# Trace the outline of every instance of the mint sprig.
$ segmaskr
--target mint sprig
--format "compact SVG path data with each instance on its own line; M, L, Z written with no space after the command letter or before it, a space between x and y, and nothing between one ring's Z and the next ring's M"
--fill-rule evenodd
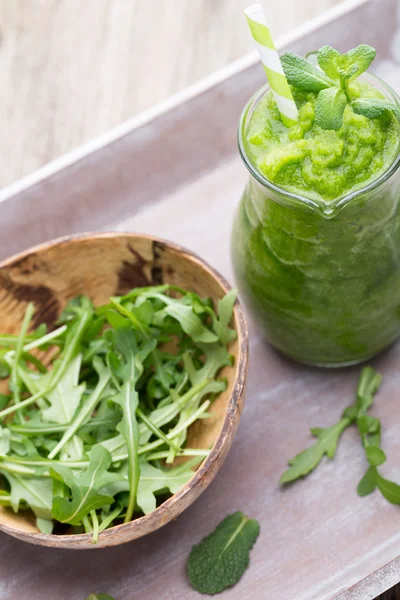
M353 99L349 85L353 81L368 69L376 55L375 49L370 46L362 44L342 55L335 49L325 44L317 53L317 57L319 68L306 59L288 52L281 57L281 62L287 79L290 85L301 91L318 93L315 111L316 113L316 124L327 130L338 130L342 127L344 111L348 103L357 114L372 118L377 118L390 109L400 118L400 110L395 104L383 99L373 98Z

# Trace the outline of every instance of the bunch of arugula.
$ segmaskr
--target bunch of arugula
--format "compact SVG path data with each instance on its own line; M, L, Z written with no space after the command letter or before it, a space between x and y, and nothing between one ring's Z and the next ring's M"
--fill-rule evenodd
M376 55L375 49L367 45L360 45L344 54L341 54L331 46L323 46L317 53L317 59L319 68L307 59L288 52L282 55L281 61L288 83L298 90L317 93L317 99L315 113L317 125L324 129L340 130L343 122L343 114L346 107L349 104L354 112L370 118L378 117L388 110L393 111L400 119L400 110L397 105L382 98L353 98L350 84L369 68Z
M326 428L312 428L311 433L316 438L316 442L289 461L289 467L283 474L280 480L281 484L287 484L307 475L317 467L325 455L330 459L334 458L341 435L351 425L356 425L368 465L368 469L358 485L357 491L360 496L365 496L371 493L376 489L391 503L400 505L400 485L385 478L379 472L378 467L386 461L386 456L381 447L381 424L379 419L367 413L373 404L374 397L382 382L382 376L371 367L367 367L362 370L358 384L355 402L344 410L339 421L333 426Z
M220 301L216 312L211 301L175 286L165 285L131 290L126 296L110 298L109 304L95 308L87 297L79 297L70 302L62 314L57 328L49 333L42 326L32 334L27 333L35 308L29 304L19 336L0 336L0 376L8 379L9 393L1 395L0 416L0 504L18 510L30 508L35 514L38 527L44 533L53 532L54 522L74 527L75 532L91 532L95 543L100 532L118 522L128 522L136 515L150 512L157 507L157 497L175 493L190 479L193 469L208 453L208 449L194 449L186 447L188 427L198 419L206 418L212 399L226 388L226 381L217 377L221 368L233 364L228 348L237 335L230 325L236 294L233 290ZM193 457L178 466L169 466L180 456Z

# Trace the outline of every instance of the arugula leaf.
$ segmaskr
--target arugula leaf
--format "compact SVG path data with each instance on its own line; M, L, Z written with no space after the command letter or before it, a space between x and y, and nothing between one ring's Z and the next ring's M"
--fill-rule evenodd
M288 462L290 466L282 475L280 479L280 484L286 484L306 475L316 468L325 455L331 459L335 456L340 437L344 430L350 425L351 421L346 418L342 418L336 425L326 428L315 428L311 429L311 433L318 439L312 446L301 452Z
M237 291L232 289L220 300L218 302L218 317L214 319L213 328L218 337L223 344L227 345L236 339L237 335L235 330L229 328L233 313L233 311L237 296Z
M382 464L386 461L386 456L384 452L377 446L372 445L366 447L365 450L366 457L368 461L371 466L378 466Z
M82 405L79 411L75 415L71 423L64 433L61 439L55 447L50 453L48 458L52 460L75 434L78 430L90 417L100 400L101 396L105 389L110 379L110 374L99 357L95 357L93 361L93 366L98 375L98 382L96 387L90 396ZM80 386L82 389L83 392L84 386Z
M315 123L325 130L338 130L342 127L344 110L347 104L346 95L342 89L336 87L332 87L321 91L318 95L315 110Z
M21 501L26 502L37 517L46 520L51 520L52 496L52 484L51 479L47 478L24 477L16 473L11 473L6 471L2 473L10 485L10 501L14 512L18 512Z
M377 470L375 466L370 466L367 471L363 477L360 481L357 487L357 492L360 497L366 496L372 493L376 489L377 483Z
M398 118L400 118L400 108L395 104L383 99L375 98L358 98L360 99L353 100L350 105L353 111L357 114L359 114L369 118L377 118L384 114L385 112L389 111L393 111Z
M202 458L195 457L191 460L180 465L169 469L163 469L154 466L145 460L140 460L140 477L137 492L137 504L145 515L156 509L156 495L167 490L172 494L178 492L189 480L193 474L193 467L198 465ZM125 491L129 491L130 487L127 464L126 464L118 471L119 479L103 488L103 492L112 496Z
M377 486L382 495L391 503L396 505L400 504L400 485L397 484L384 478L378 473L377 476Z
M10 450L11 438L11 431L8 429L0 426L0 456L4 456L8 454Z
M286 51L281 57L282 66L288 82L298 90L313 92L319 92L334 85L334 82L322 71L313 65L307 60L301 57Z
M166 317L169 316L177 320L181 326L184 332L191 336L191 337L195 342L212 343L217 341L217 336L204 326L198 316L194 312L192 306L186 306L179 302L173 299L168 299L167 306L155 314L154 319L154 324L158 326L162 325Z
M113 498L102 493L101 489L116 478L116 474L108 472L111 462L111 455L106 449L100 446L95 446L90 453L90 462L87 470L79 473L75 472L67 466L59 464L53 466L50 472L52 477L57 480L64 483L70 488L71 494L70 499L59 496L53 497L52 514L53 518L62 523L69 523L75 525L79 525L84 517L89 514L91 510L95 510L113 502Z
M242 576L249 564L249 554L259 534L260 526L256 520L251 520L240 512L236 512L223 520L212 533L192 548L188 561L187 572L189 580L193 588L203 594L214 595L236 584Z
M51 406L41 412L45 421L62 424L70 422L81 401L82 396L86 386L85 384L78 384L81 365L82 355L78 355L69 363L63 375L51 392L45 395Z

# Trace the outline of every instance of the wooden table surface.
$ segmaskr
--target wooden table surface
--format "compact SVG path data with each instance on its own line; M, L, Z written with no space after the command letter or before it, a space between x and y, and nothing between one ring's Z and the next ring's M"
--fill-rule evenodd
M253 49L241 11L251 0L84 0L0 0L0 75L2 83L0 98L0 112L2 119L0 187L5 186L160 101ZM274 35L278 36L335 4L340 0L283 0L279 2L265 2L264 6ZM380 598L387 600L396 600L400 595L393 591Z
M251 0L0 0L0 77L2 84L0 107L2 122L0 174L0 189L74 148L84 143L252 50L253 46L242 12ZM274 36L278 36L335 4L340 0L282 0L275 2L263 1Z

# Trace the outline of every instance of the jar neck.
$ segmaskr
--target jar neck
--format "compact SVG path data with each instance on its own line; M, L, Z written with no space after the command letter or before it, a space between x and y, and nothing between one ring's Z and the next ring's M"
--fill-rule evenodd
M329 201L322 199L314 198L291 192L273 183L262 174L251 160L246 148L246 135L253 113L264 98L270 91L270 87L267 83L253 95L243 110L239 123L238 132L238 144L241 157L253 180L255 185L261 186L270 197L280 203L292 207L308 207L327 219L335 217L343 208L361 197L371 193L380 188L385 186L397 171L400 165L400 134L395 158L388 168L377 178L363 187L358 188ZM390 102L394 103L400 108L400 98L393 89L379 78L370 74L363 74L359 79L368 83L380 91Z

